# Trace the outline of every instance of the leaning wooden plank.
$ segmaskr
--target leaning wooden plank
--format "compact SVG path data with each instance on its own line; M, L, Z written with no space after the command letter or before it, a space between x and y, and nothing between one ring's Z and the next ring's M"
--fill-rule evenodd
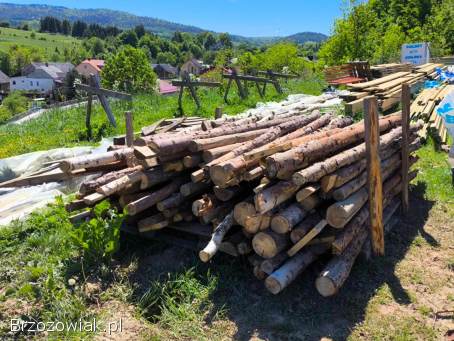
M292 257L311 241L314 238L328 225L327 221L323 219L311 230L301 239L295 244L287 251L287 256Z

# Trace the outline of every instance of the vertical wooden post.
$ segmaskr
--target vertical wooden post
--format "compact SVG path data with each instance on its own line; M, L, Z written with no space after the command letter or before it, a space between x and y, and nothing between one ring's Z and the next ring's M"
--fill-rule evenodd
M365 97L364 104L365 140L366 147L368 182L370 219L370 226L372 250L377 255L384 255L384 243L383 212L383 204L382 187L381 170L379 150L380 135L377 98L373 96Z
M402 174L401 173L402 181L402 210L405 215L408 213L409 205L409 196L408 192L409 180L408 176L409 168L409 146L408 139L410 120L410 102L411 98L410 85L406 83L402 85L402 144L401 148L402 170L401 168Z
M215 110L215 119L219 119L222 118L223 112L223 108L221 107L217 107Z
M129 148L130 147L133 145L134 140L133 121L132 112L130 111L126 111L125 113L126 133L126 144Z

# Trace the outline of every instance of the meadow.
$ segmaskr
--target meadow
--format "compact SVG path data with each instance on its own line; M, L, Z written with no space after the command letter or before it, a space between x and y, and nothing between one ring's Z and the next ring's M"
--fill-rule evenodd
M65 49L71 50L81 44L81 41L73 37L55 34L41 33L34 31L26 31L17 29L0 27L0 51L6 52L13 46L21 46L29 48L39 48L47 58L51 59L57 48L62 54ZM34 36L33 38L32 32Z

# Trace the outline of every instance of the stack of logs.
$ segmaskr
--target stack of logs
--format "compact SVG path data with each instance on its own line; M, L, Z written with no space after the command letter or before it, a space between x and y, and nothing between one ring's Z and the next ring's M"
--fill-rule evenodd
M278 109L258 110L254 115L224 118L208 121L174 132L165 132L139 136L131 146L113 146L111 151L98 155L72 158L60 162L60 168L65 171L121 165L122 169L106 172L98 177L82 183L76 200L66 205L69 211L83 210L72 217L73 221L90 217L90 208L107 197L127 213L125 224L137 233L158 238L176 231L180 237L197 235L203 237L199 255L202 262L208 262L218 250L237 255L248 255L256 277L264 279L266 288L275 295L288 286L310 263L325 254L330 260L316 281L316 286L321 295L328 296L335 294L346 280L356 258L362 249L368 250L368 223L369 219L365 133L364 121L355 123L350 118L308 109L297 102L287 102ZM402 189L401 168L401 146L402 140L401 113L396 113L379 119L381 165L383 186L384 225L390 221L400 202L397 196ZM410 126L410 151L416 150L420 144L416 133L422 125L418 123ZM411 156L410 163L417 159Z

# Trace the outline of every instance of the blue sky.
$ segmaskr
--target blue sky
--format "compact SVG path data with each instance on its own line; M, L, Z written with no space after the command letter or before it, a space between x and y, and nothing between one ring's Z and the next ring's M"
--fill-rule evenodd
M168 20L179 23L192 25L219 32L228 32L248 36L283 36L304 31L311 31L329 34L334 19L341 15L342 0L208 0L121 0L79 0L75 1L65 0L22 0L18 1L10 0L2 0L6 2L23 4L38 3L53 5L59 5L72 8L106 8L126 11L137 15L148 16Z

